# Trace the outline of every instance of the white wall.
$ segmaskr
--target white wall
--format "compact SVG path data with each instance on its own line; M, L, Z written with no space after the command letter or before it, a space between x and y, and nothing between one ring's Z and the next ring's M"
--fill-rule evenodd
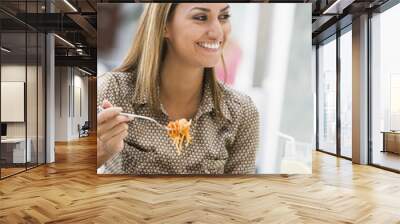
M79 70L69 67L56 67L55 87L55 141L67 141L79 138L78 128L78 124L83 125L88 119L88 80ZM81 105L82 113L79 113L79 105ZM79 104L79 88L81 97L80 98L81 102Z
M74 81L73 86L74 84L74 90L72 98L75 101L70 103L74 106L71 111L72 111L71 128L72 126L71 134L73 138L77 138L79 137L78 128L77 129L78 123L81 127L85 122L86 121L88 121L88 79L87 77L83 77L80 75L76 75L76 71L75 69ZM81 109L81 112L78 110ZM79 94L78 92L79 90L80 92ZM78 73L81 74L83 73ZM80 97L79 96L80 93Z
M55 137L55 141L68 141L68 132L69 124L68 126L69 116L69 102L68 104L69 97L68 92L69 94L69 86L70 80L69 82L70 77L68 76L69 70L67 67L56 67L55 70Z
M31 74L34 68L36 73L36 67L30 66L25 67L25 65L11 64L7 64L9 65L2 65L1 68L1 81L11 81L26 82L25 78L26 72L25 68L26 70L27 68L28 74ZM7 136L10 137L25 137L25 123L27 122L7 122ZM31 93L27 93L28 98L36 96L36 91L35 93ZM33 119L29 113L28 116L28 121L34 120ZM1 108L1 110L7 110L7 108ZM27 99L29 103L30 102L33 101Z
M1 81L12 81L25 82L25 65L19 65L16 64L12 65L2 65L1 68ZM25 137L25 123L23 122L7 122L7 136L10 137ZM1 108L1 110L6 110L6 108ZM28 66L28 70L31 69Z

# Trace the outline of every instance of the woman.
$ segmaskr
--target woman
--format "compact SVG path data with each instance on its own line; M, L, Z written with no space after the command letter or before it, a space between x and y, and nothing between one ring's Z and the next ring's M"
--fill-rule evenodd
M229 20L230 6L225 3L164 3L150 3L145 6L133 45L122 65L113 72L103 75L99 80L98 103L104 110L98 114L98 166L104 168L103 173L146 174L244 174L255 172L255 156L259 138L259 119L257 110L250 98L233 90L216 80L213 67L223 58L222 51L231 29ZM154 123L137 119L131 121L126 117L119 114L121 111L151 117L166 126L169 121L185 118L192 120L190 132L193 137L191 144L184 148L181 154L177 154L173 143L165 131Z

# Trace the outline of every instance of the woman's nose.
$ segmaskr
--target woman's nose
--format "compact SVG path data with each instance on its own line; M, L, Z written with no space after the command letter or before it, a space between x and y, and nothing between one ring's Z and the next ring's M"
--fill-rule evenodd
M219 38L223 36L223 30L222 25L219 20L213 20L212 22L211 20L208 31L208 36L212 38Z

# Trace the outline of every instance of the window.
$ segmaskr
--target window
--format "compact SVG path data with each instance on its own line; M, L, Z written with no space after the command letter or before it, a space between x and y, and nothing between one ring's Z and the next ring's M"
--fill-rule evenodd
M0 78L1 86L0 111L3 116L1 120L2 127L7 127L0 145L0 179L9 176L37 166L41 164L45 163L45 70L44 68L46 55L45 50L45 35L34 28L27 26L22 22L18 21L10 15L0 12L0 17L9 23L2 23L0 34L0 43L1 49L0 66L1 72ZM44 1L25 2L19 1L4 2L1 6L13 6L18 5L22 13L26 12L31 13L39 13L43 11ZM11 105L19 109L11 110L6 101ZM10 100L10 96L14 96L15 101Z
M318 95L318 113L319 117L318 126L318 145L320 150L332 153L336 153L336 83L336 41L334 36L331 41L328 42L319 46L318 51Z
M352 158L352 38L351 25L348 31L344 33L340 36L340 123L341 121L340 130L340 140L341 145L340 150L341 156Z
M400 133L391 131L400 131L400 65L399 61L400 43L400 31L398 28L398 23L400 20L400 6L399 4L379 14L375 14L371 19L372 48L371 51L372 66L371 79L371 117L372 123L371 127L372 143L372 164L381 166L396 170L400 170L400 149L400 137Z

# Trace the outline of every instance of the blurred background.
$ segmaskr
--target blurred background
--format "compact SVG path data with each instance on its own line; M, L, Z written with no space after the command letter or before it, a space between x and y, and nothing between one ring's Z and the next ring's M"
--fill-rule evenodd
M260 145L257 153L256 172L261 174L296 173L306 174L311 173L312 151L315 145L315 80L311 70L312 63L311 12L311 4L277 4L269 3L255 4L231 3L231 18L232 30L231 37L224 52L228 73L225 77L221 64L216 69L219 80L250 96L255 103L260 113ZM135 3L104 3L98 5L98 27L97 70L98 76L119 66L131 45L144 4Z

